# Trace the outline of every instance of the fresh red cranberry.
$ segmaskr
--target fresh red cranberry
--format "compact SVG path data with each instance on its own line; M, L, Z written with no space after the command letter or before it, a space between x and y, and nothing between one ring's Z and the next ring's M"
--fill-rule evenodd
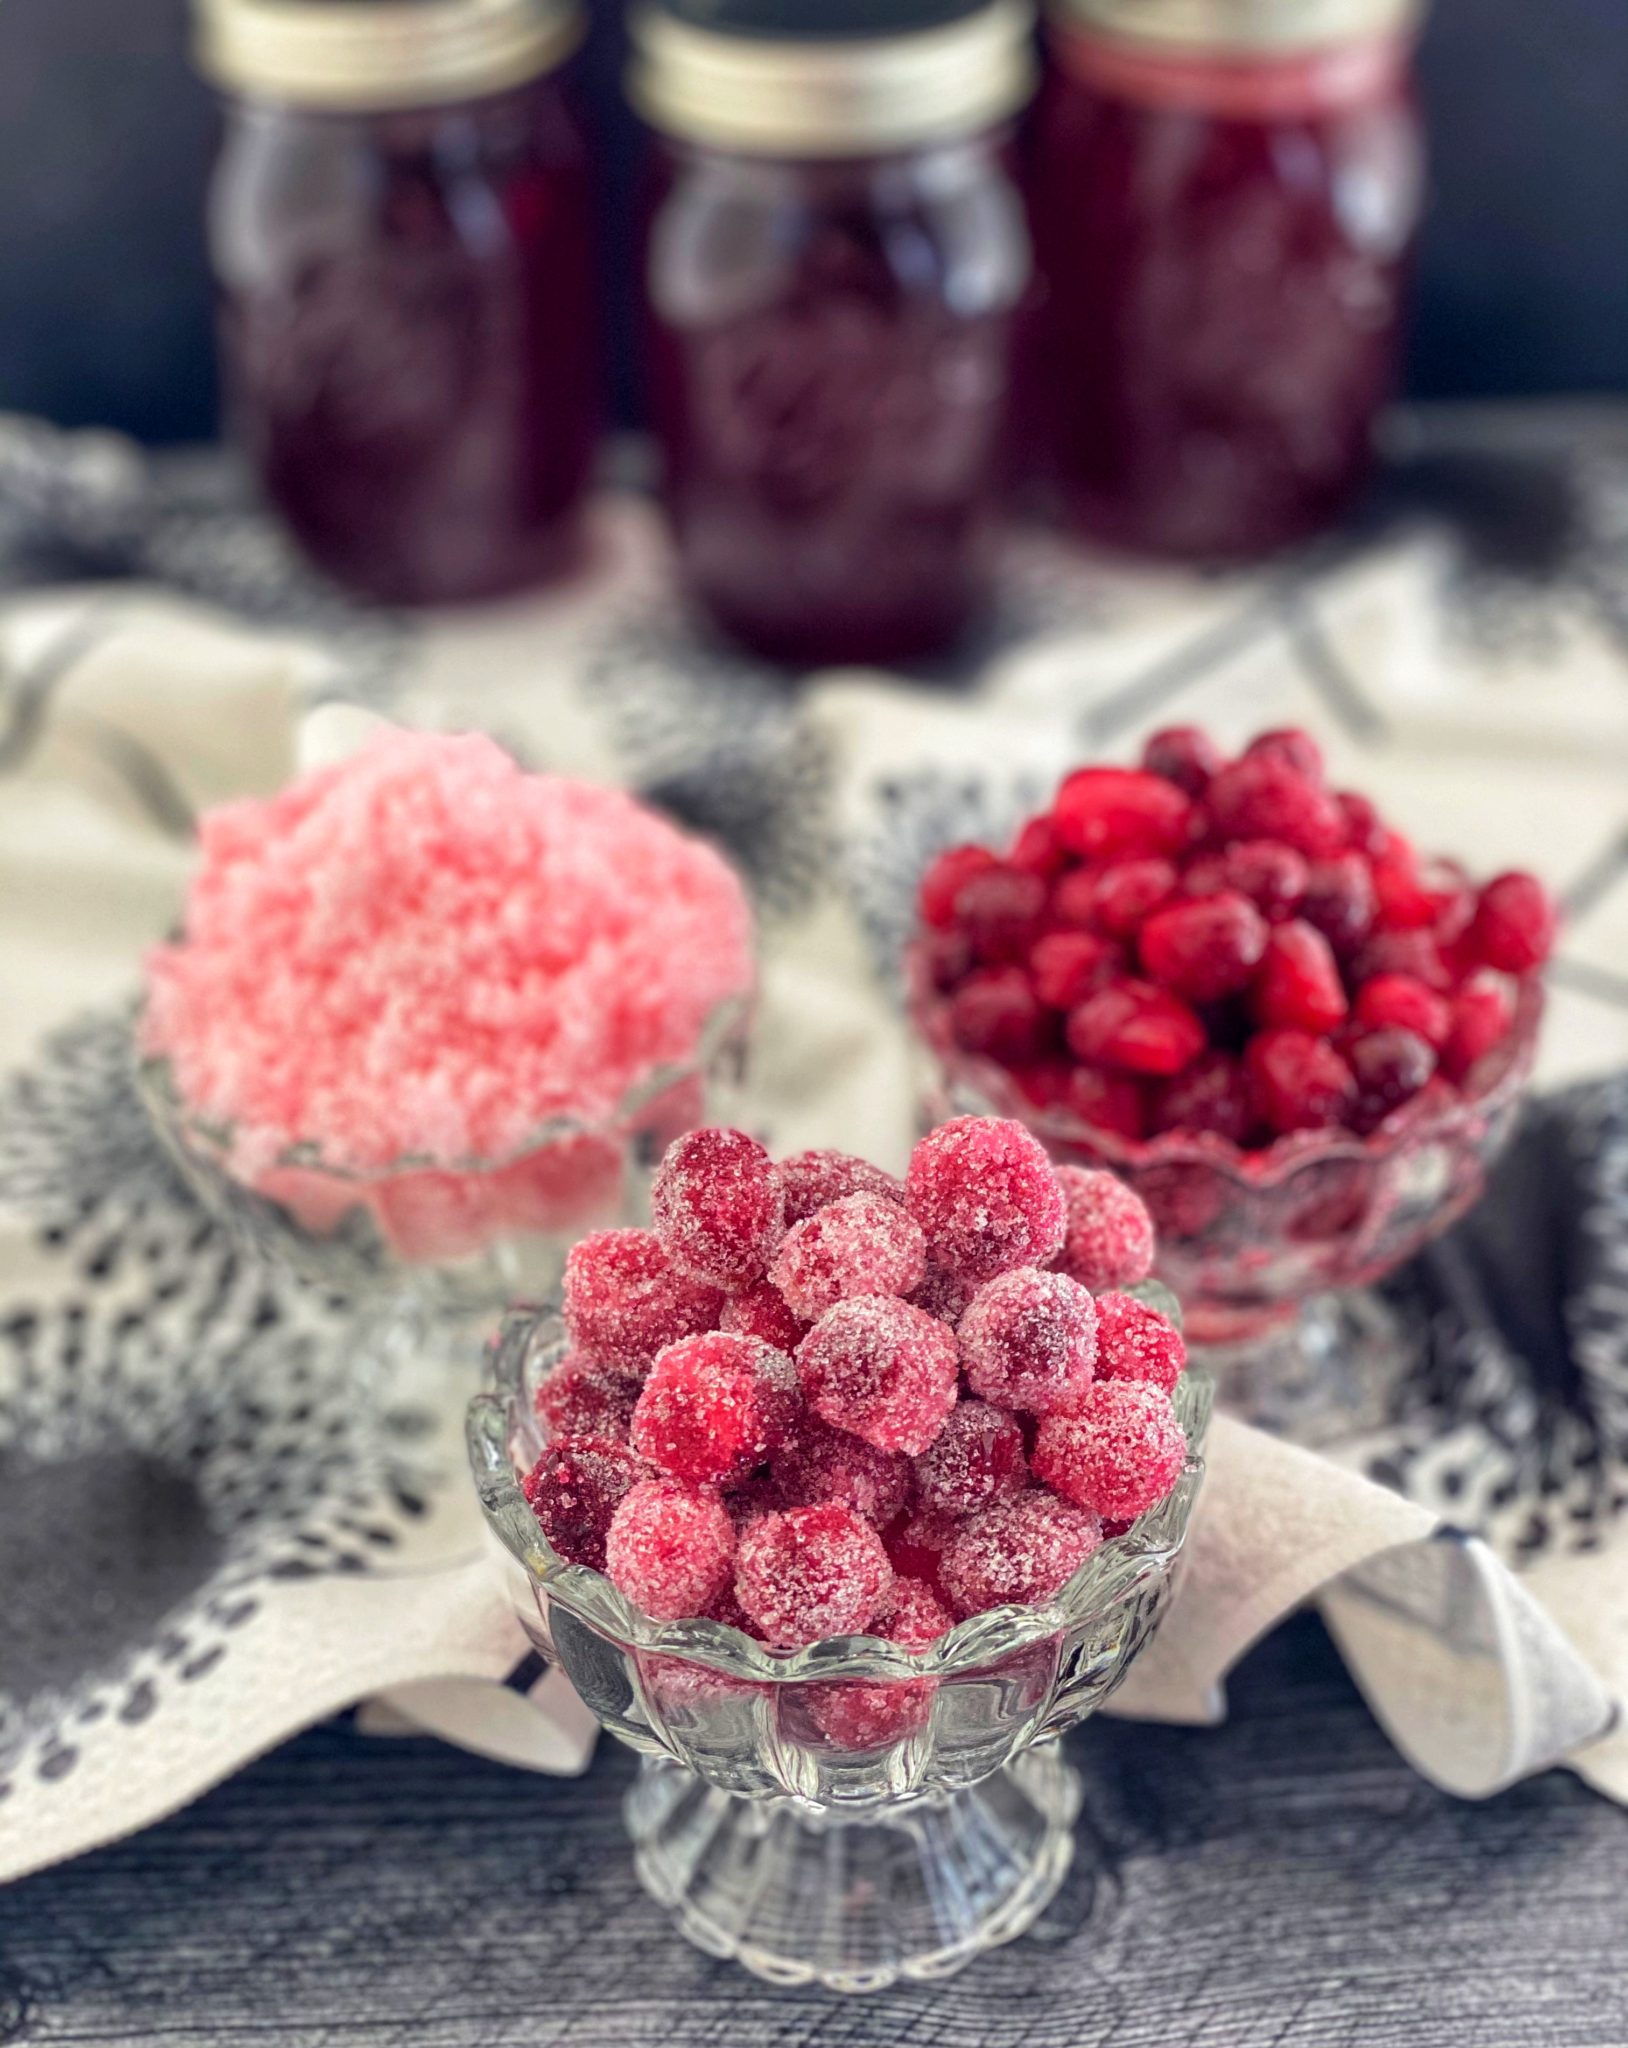
M1453 1013L1449 1001L1423 983L1407 975L1380 975L1365 982L1358 991L1354 1007L1355 1020L1374 1032L1393 1027L1418 1035L1437 1053L1444 1047L1452 1029Z
M1435 990L1446 991L1452 987L1453 978L1440 946L1430 932L1418 930L1374 932L1361 946L1352 964L1352 981L1358 983L1386 974L1408 975Z
M1471 930L1471 943L1480 962L1498 971L1517 975L1532 971L1547 961L1558 927L1555 910L1543 886L1529 874L1513 871L1496 877L1482 888Z
M1204 1026L1192 1011L1163 990L1145 982L1125 981L1092 997L1070 1014L1066 1030L1069 1046L1081 1059L1136 1073L1165 1076L1179 1072L1205 1048Z
M1038 1109L1053 1109L1063 1103L1067 1096L1070 1077L1074 1070L1072 1062L1065 1057L1044 1059L1012 1068L1012 1078L1024 1097Z
M1084 1123L1134 1141L1143 1137L1145 1119L1141 1088L1131 1076L1081 1064L1070 1069L1062 1105Z
M1144 747L1142 765L1145 771L1174 784L1192 798L1201 798L1213 776L1225 765L1225 758L1213 740L1200 728L1193 726L1177 726L1162 729L1151 736Z
M1321 933L1304 921L1294 920L1271 929L1251 1000L1256 1018L1264 1027L1300 1030L1315 1034L1330 1030L1347 1015L1347 997L1331 947Z
M1016 869L1050 880L1063 868L1068 858L1067 851L1059 839L1051 815L1043 813L1027 821L1018 833L1009 856L1009 864Z
M1003 864L979 871L963 883L955 898L955 919L968 936L979 959L996 965L1023 960L1040 933L1047 900L1047 886L1043 878Z
M1325 770L1321 749L1311 735L1299 728L1284 728L1263 732L1250 741L1245 751L1245 758L1269 758L1281 761L1310 782L1322 782Z
M1030 954L1029 973L1039 1002L1059 1011L1071 1010L1104 985L1123 964L1122 950L1108 940L1087 931L1067 930L1050 933L1038 941Z
M1178 880L1176 868L1167 860L1150 857L1116 863L1095 875L1092 892L1093 922L1096 928L1109 936L1127 938L1174 892Z
M1270 921L1279 922L1295 914L1305 891L1309 870L1304 856L1291 847L1272 839L1242 841L1226 849L1221 859L1227 886L1248 897Z
M1433 926L1437 909L1436 897L1419 874L1416 854L1410 844L1399 835L1392 835L1392 844L1386 852L1372 861L1371 870L1376 902L1376 922L1381 930L1403 931Z
M1096 918L1096 887L1099 870L1088 866L1079 866L1062 873L1053 884L1048 907L1051 920L1056 924L1075 929L1094 929Z
M1393 836L1383 822L1375 805L1365 796L1355 792L1341 791L1336 793L1335 800L1345 823L1350 846L1355 850L1371 858L1381 856L1387 849Z
M1347 1046L1345 1056L1357 1088L1347 1118L1356 1131L1366 1134L1378 1127L1393 1111L1418 1094L1435 1072L1436 1055L1426 1040L1410 1029L1394 1026L1357 1034Z
M1184 792L1162 778L1140 771L1101 767L1078 770L1063 782L1053 810L1058 835L1073 852L1092 860L1111 856L1160 855L1177 851L1186 843L1192 806Z
M963 884L973 876L997 865L996 856L987 848L975 845L959 845L948 849L936 857L922 877L918 889L918 905L922 921L931 927L946 928L955 921L957 896Z
M968 977L951 997L949 1009L951 1031L958 1045L968 1052L996 1060L1005 1065L1024 1066L1042 1058L1055 1042L1055 1025L1023 970L1017 967L982 968Z
M1276 755L1248 755L1214 777L1205 799L1217 829L1227 840L1279 840L1311 859L1323 859L1344 849L1347 837L1345 818L1331 793Z
M1150 1125L1156 1131L1211 1132L1241 1147L1247 1144L1260 1123L1252 1086L1239 1059L1227 1053L1212 1050L1200 1056L1185 1071L1160 1086L1154 1096Z
M1344 1122L1356 1095L1356 1082L1348 1064L1326 1040L1295 1029L1267 1029L1251 1041L1245 1053L1245 1066L1261 1111L1269 1125L1280 1134L1337 1125Z
M1265 954L1269 932L1267 924L1254 904L1236 891L1225 891L1169 906L1147 919L1138 938L1142 964L1153 981L1188 1002L1211 1002L1246 988Z
M923 935L923 950L927 971L934 987L941 992L949 992L970 972L974 964L973 948L965 933L956 929L929 929Z
M1348 852L1311 865L1297 914L1320 931L1340 958L1349 957L1367 935L1373 923L1377 906L1374 884L1369 865L1359 853Z
M1441 1059L1443 1073L1455 1083L1462 1082L1478 1062L1505 1040L1513 1025L1513 1007L1505 990L1493 980L1481 979L1468 985L1452 1001L1452 1025Z

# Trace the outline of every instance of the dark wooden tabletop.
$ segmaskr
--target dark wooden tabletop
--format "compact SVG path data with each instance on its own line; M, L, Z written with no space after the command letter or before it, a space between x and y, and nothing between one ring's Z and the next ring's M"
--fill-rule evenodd
M1302 1618L1257 1650L1235 1680L1232 1720L1218 1731L1180 1731L1098 1720L1070 1739L1088 1785L1075 1872L1041 1931L946 1982L858 2000L770 1988L685 1946L636 1887L617 1809L633 1760L607 1741L582 1781L532 1779L425 1741L369 1740L336 1722L297 1740L146 1835L0 1892L0 2042L267 2043L269 2048L567 2048L799 2048L806 2043L904 2048L1308 2048L1625 2048L1628 2033L1628 1818L1558 1771L1479 1806L1450 1800L1411 1775L1370 1720L1316 1622Z

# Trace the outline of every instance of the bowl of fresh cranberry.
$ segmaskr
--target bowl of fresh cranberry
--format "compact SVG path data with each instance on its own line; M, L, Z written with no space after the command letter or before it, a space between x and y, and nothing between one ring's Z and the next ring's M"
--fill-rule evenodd
M1057 1160L1111 1170L1137 1191L1158 1226L1158 1276L1182 1302L1188 1336L1252 1403L1307 1429L1354 1420L1407 1349L1393 1319L1367 1290L1470 1208L1509 1134L1531 1070L1543 1005L1540 972L1555 938L1555 912L1537 880L1512 871L1478 884L1454 860L1425 858L1363 796L1329 787L1316 743L1302 731L1265 732L1230 760L1200 729L1155 733L1136 768L1086 766L1065 777L1050 808L1026 822L1007 851L962 844L939 854L920 882L918 928L907 958L910 1012L928 1061L926 1120L969 1111L1021 1118ZM1329 1374L1345 1374L1332 1411Z

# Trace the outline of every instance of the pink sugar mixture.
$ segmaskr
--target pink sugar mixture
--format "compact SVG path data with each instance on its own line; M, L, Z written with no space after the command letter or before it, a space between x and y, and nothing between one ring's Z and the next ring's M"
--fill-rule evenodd
M549 1118L601 1123L653 1069L691 1057L709 1014L752 984L752 925L740 883L717 854L620 792L522 771L488 738L388 733L347 761L305 777L273 799L233 802L205 816L182 939L149 956L145 1049L167 1056L188 1105L237 1129L237 1170L254 1174L294 1143L315 1143L333 1163L370 1170L414 1154L449 1163L511 1155Z

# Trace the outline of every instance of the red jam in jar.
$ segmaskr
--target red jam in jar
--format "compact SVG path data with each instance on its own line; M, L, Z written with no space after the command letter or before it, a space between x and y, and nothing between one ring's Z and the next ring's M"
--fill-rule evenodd
M1337 518L1357 495L1370 467L1373 424L1394 383L1409 264L1423 187L1422 132L1411 89L1411 0L1243 0L1058 0L1051 22L1052 69L1037 119L1031 168L1037 245L1047 296L1040 324L1044 443L1068 508L1083 530L1110 543L1181 559L1249 559L1304 539Z
M1025 7L1017 0L849 0L669 0L641 20L633 97L660 134L646 260L650 397L664 464L665 502L683 576L694 601L724 632L771 659L797 665L908 660L942 650L964 634L987 602L1007 484L1014 339L1032 274L1027 229L1007 129L1032 80Z
M226 92L224 132L211 192L210 229L229 416L267 496L313 563L359 595L398 604L458 602L524 588L571 564L599 423L590 182L585 140L558 72L578 26L557 0L331 0L203 0L201 63Z

